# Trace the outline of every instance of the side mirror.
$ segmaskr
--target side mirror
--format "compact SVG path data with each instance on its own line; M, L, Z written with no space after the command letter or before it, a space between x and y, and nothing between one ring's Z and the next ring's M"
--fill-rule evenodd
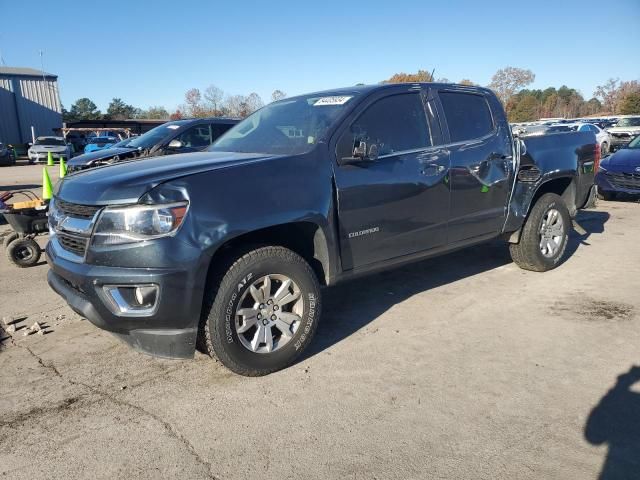
M182 141L175 139L174 139L170 141L167 147L169 149L180 149L184 147L184 143Z
M372 144L367 153L367 145L365 141L360 141L358 146L354 147L353 153L353 157L342 157L340 164L352 164L378 160L378 147L376 144Z

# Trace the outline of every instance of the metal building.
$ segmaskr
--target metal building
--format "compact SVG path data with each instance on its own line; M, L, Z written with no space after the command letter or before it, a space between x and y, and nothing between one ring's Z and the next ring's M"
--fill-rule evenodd
M62 128L62 111L57 82L57 76L30 68L0 67L0 141L9 144L25 144L32 141L31 127L33 126L37 136L54 134L54 130Z

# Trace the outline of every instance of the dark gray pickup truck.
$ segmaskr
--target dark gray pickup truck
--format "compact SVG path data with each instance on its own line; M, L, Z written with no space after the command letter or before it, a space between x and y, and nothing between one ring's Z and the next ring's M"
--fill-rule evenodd
M57 185L49 214L51 238L46 250L50 267L48 283L81 315L144 352L167 357L192 357L197 343L233 371L245 375L262 375L288 366L310 343L320 319L323 286L500 237L508 242L514 261L525 270L544 271L556 267L563 258L573 216L593 197L599 150L593 133L568 133L521 140L514 139L499 101L491 91L482 88L443 84L399 84L355 87L300 96L271 103L234 127L206 152L155 158L142 162L126 162L70 175Z

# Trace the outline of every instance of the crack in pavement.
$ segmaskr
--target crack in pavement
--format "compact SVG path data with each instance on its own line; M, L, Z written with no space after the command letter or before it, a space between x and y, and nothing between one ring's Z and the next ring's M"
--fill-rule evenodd
M156 414L147 410L142 407L118 398L114 395L87 384L67 378L57 369L53 363L45 363L43 359L30 348L26 345L18 344L13 340L13 336L10 335L10 340L13 345L26 350L30 355L34 357L40 366L52 372L56 376L73 386L82 387L97 395L102 399L110 402L120 407L127 407L136 411L141 414L151 418L160 424L171 437L183 444L198 464L205 468L209 479L214 480L220 480L212 472L213 468L210 462L201 457L191 442L183 435L173 427L173 425ZM24 422L32 415L38 415L60 411L69 409L78 402L79 399L89 394L85 393L65 400L61 403L52 408L36 408L23 414L18 415L16 418L8 422L0 423L0 427L5 426L11 427ZM98 401L87 403L88 406L98 402Z

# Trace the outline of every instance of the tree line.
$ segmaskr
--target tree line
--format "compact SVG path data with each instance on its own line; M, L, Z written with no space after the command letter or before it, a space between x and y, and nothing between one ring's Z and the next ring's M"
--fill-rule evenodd
M565 85L543 89L527 89L535 81L535 75L531 70L508 66L496 71L487 87L495 92L503 104L510 122L525 122L547 117L573 118L581 116L627 114L640 114L640 80L623 81L613 78L597 87L591 98L585 99L579 91ZM153 106L146 109L141 109L128 104L119 98L113 98L103 114L89 98L79 98L68 111L63 108L64 121L107 119L117 120L130 119L159 119L164 120L199 117L224 116L243 118L265 105L263 100L255 91L247 95L227 94L215 85L210 85L203 90L192 88L185 93L184 100L172 113L162 106ZM434 78L434 71L419 70L415 73L397 73L379 83L436 82L449 83L447 78ZM280 90L274 90L269 101L276 101L288 96ZM464 85L477 85L472 80L465 78L457 83Z

